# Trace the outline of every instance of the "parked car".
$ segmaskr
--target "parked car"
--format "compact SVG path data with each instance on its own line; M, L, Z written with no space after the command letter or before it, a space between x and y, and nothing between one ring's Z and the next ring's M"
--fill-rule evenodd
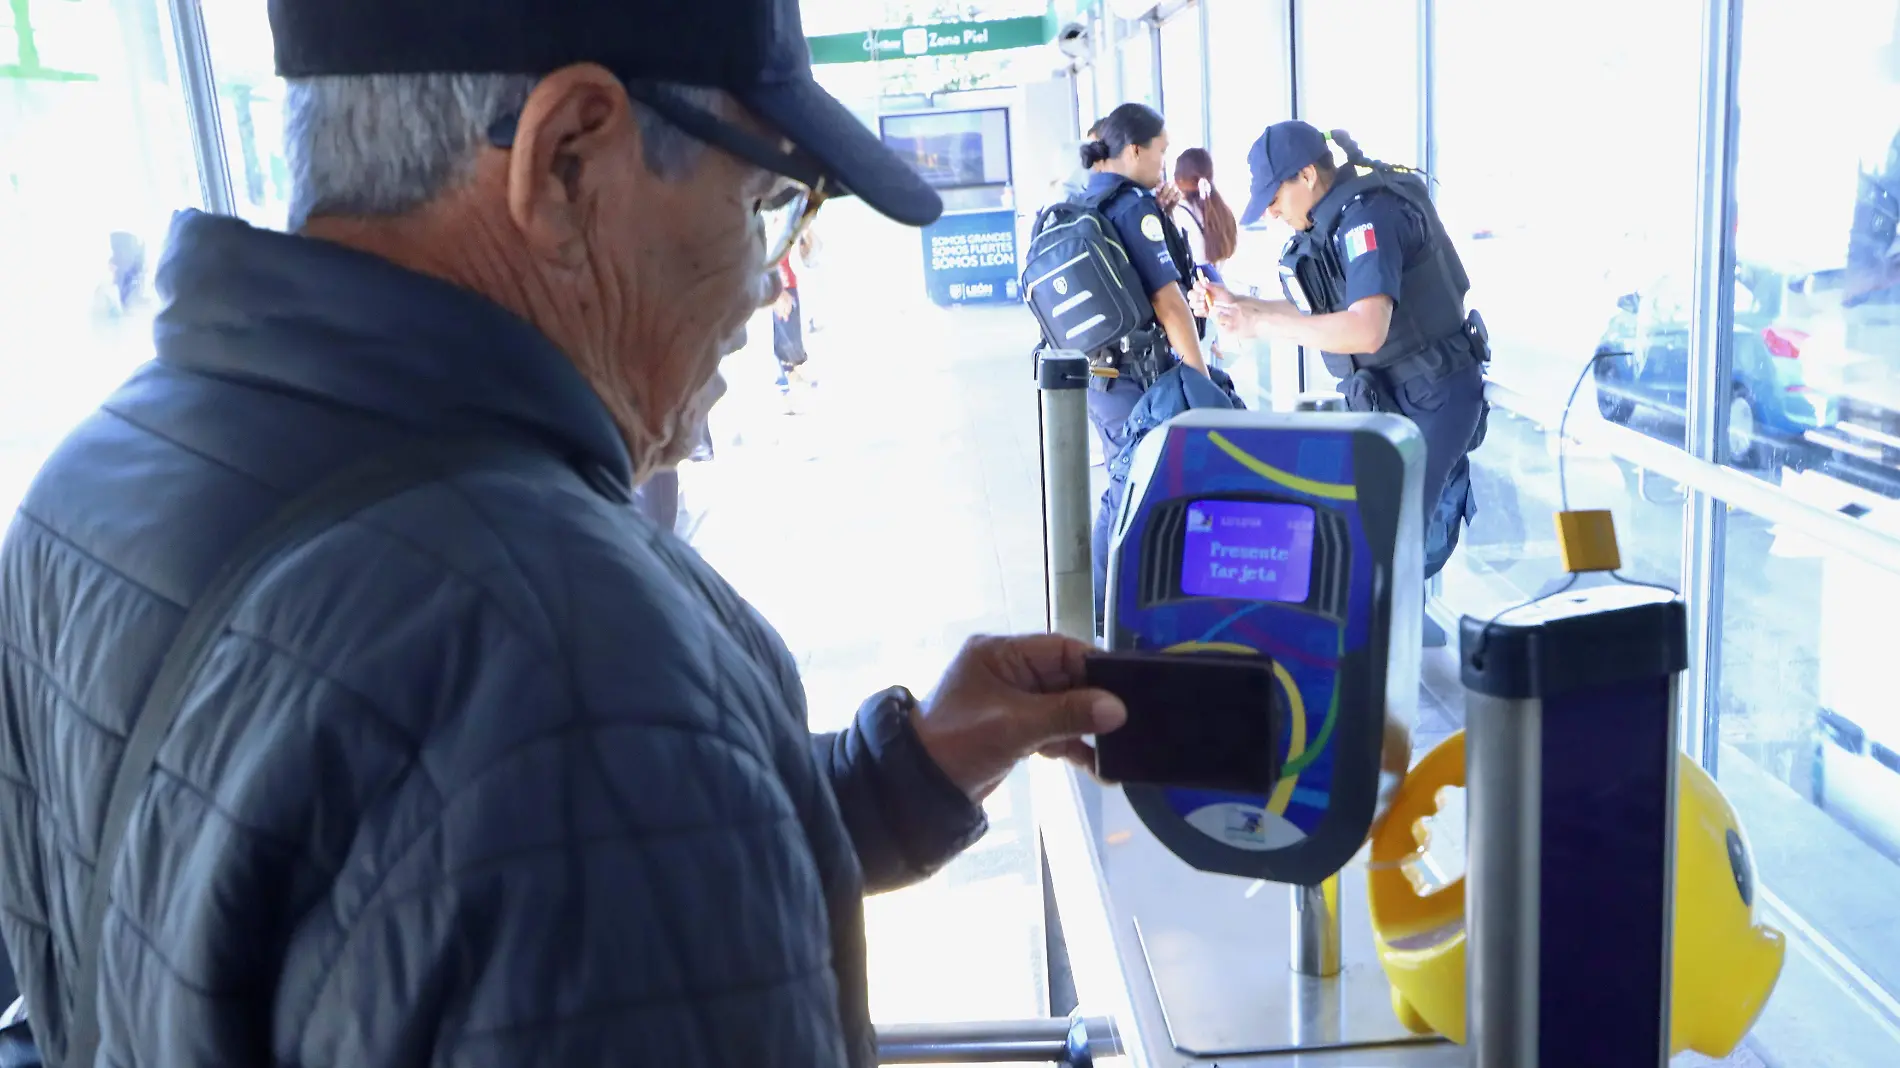
M1808 450L1803 434L1834 422L1834 399L1808 388L1799 358L1807 333L1779 321L1788 280L1769 268L1745 264L1738 267L1735 285L1734 343L1728 398L1728 452L1730 463L1743 468L1774 468L1779 462L1800 466ZM1690 298L1681 279L1667 275L1642 291L1623 294L1597 346L1594 373L1599 411L1605 419L1659 437L1672 432L1672 444L1682 444L1688 393Z
M1817 711L1810 788L1812 802L1890 856L1900 859L1900 737L1895 737L1894 722L1862 724L1824 707Z

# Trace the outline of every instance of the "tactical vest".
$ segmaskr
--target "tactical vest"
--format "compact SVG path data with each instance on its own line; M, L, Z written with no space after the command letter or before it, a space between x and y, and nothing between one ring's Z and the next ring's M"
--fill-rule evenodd
M1157 319L1152 317L1140 333L1127 339L1119 351L1091 354L1092 361L1105 363L1129 375L1143 388L1172 365L1172 347ZM1156 207L1164 235L1164 244L1180 278L1184 292L1192 287L1194 276L1192 250L1185 236L1157 202ZM1077 200L1103 213L1111 203L1126 195L1141 195L1140 186L1124 178L1118 185L1098 198L1081 197ZM1148 255L1145 251L1135 252L1123 248L1133 254Z
M1385 343L1372 355L1321 353L1328 371L1343 379L1360 369L1390 367L1466 329L1464 298L1470 287L1468 277L1432 203L1424 181L1416 172L1378 165L1369 168L1353 167L1352 176L1339 179L1314 208L1312 227L1289 241L1281 262L1282 279L1290 301L1312 315L1345 311L1346 269L1332 241L1346 209L1364 197L1382 192L1400 197L1426 220L1431 248L1415 263L1404 268Z

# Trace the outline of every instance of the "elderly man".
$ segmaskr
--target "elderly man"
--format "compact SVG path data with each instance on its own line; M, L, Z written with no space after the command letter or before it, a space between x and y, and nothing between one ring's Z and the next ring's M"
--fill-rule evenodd
M0 924L49 1060L122 1065L870 1065L861 895L924 878L984 830L979 802L1025 754L1084 756L1083 736L1119 725L1121 704L1080 684L1085 647L1053 636L972 641L923 702L897 687L868 701L848 731L811 737L793 660L776 634L703 563L629 504L636 485L691 450L721 352L763 299L761 279L827 195L851 192L900 223L924 224L941 210L936 197L813 81L794 0L486 0L272 0L295 192L290 235L191 212L178 217L161 268L157 356L72 434L41 471L0 553ZM283 504L369 455L416 455L465 439L483 446L297 540L233 588L219 572ZM183 672L161 667L185 620L220 619ZM155 679L180 698L148 753L149 720ZM222 617L195 610L208 589L238 589ZM761 220L776 207L789 226L766 235Z

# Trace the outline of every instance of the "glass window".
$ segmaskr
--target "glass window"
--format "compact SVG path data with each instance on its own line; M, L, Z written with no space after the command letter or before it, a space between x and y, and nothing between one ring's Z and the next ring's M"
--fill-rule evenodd
M1412 165L1423 157L1419 149L1417 0L1359 0L1354 4L1308 3L1300 6L1298 26L1301 48L1302 116L1323 130L1347 129L1371 158Z
M1446 225L1473 283L1467 303L1485 316L1493 341L1492 379L1513 389L1524 412L1493 411L1488 438L1471 458L1475 517L1443 576L1443 599L1458 612L1491 612L1531 596L1558 571L1552 514L1564 506L1612 509L1622 539L1628 577L1677 585L1679 578L1682 497L1679 488L1601 450L1568 445L1563 480L1557 478L1557 425L1574 392L1573 430L1603 415L1648 427L1621 408L1623 394L1592 394L1593 356L1628 318L1617 297L1634 291L1660 306L1683 307L1692 265L1700 38L1700 8L1629 0L1558 18L1576 46L1554 50L1544 46L1555 30L1546 14L1506 0L1442 0L1437 4L1438 162L1436 194ZM1641 182L1607 183L1605 167L1581 163L1629 142L1630 115L1643 115L1644 157ZM1648 367L1686 359L1685 347L1652 350ZM1414 145L1416 137L1395 119L1389 136ZM1377 145L1358 138L1372 156L1384 155ZM1341 107L1357 106L1341 89Z
M0 251L0 436L0 516L9 516L51 447L151 353L152 281L172 212L201 200L165 5L154 0L120 3L87 1L0 5Z
M1122 68L1121 99L1114 103L1136 102L1159 108L1160 103L1151 24L1143 20L1117 20L1121 34L1118 45Z
M1900 706L1892 699L1892 607L1900 596L1900 575L1828 545L1816 545L1749 514L1730 514L1722 585L1719 699L1713 724L1717 778L1751 837L1771 924L1795 935L1783 979L1754 1037L1780 1062L1855 1068L1900 1064L1900 1021L1891 1010L1900 991L1900 776L1892 754L1900 747ZM1820 472L1790 472L1788 489L1813 501L1827 497L1832 479ZM1900 538L1900 506L1885 501L1863 519ZM1780 1055L1796 1050L1812 1059L1785 1061Z
M1735 241L1738 263L1763 297L1745 316L1738 310L1730 381L1724 395L1728 419L1724 458L1736 467L1773 479L1785 467L1817 469L1883 497L1900 496L1900 258L1900 35L1894 0L1855 0L1799 9L1783 1L1748 10L1737 99L1740 115ZM1781 162L1797 137L1805 164L1801 211L1786 211L1787 178Z
M256 0L200 0L216 76L226 155L238 214L255 225L281 229L286 223L289 199L289 170L283 156L283 82L273 74L273 55L267 5Z
M1622 575L1630 580L1676 587L1680 580L1683 502L1681 487L1604 451L1572 441L1560 450L1557 428L1499 407L1492 409L1484 445L1471 455L1471 482L1478 508L1443 575L1443 600L1461 613L1484 617L1534 598L1549 582L1563 578L1554 521L1567 493L1572 508L1607 508L1612 512L1623 560Z
M1489 323L1494 349L1493 377L1548 405L1562 406L1601 342L1626 327L1617 298L1664 285L1685 289L1693 265L1701 34L1701 6L1618 0L1556 14L1508 0L1439 0L1436 31L1438 100L1437 201L1474 284L1469 301ZM1600 376L1636 382L1592 404L1587 384L1578 403L1662 437L1671 423L1679 426L1685 349L1665 327L1666 340L1619 364L1598 366ZM1618 158L1633 151L1640 178L1617 180Z
M1204 124L1201 39L1201 12L1197 6L1191 5L1179 11L1160 27L1162 66L1163 102L1172 144L1176 151L1190 147L1206 147L1206 132Z
M1286 0L1202 0L1207 4L1211 123L1206 144L1215 159L1216 185L1236 214L1245 208L1249 183L1247 152L1268 125L1286 118L1290 110ZM1220 341L1223 364L1234 376L1250 405L1290 407L1299 390L1298 351L1296 345ZM1241 232L1235 256L1222 268L1227 281L1238 292L1280 298L1277 262L1289 232L1269 219L1262 226Z
M1815 5L1763 0L1746 7L1737 95L1739 125L1734 236L1738 269L1730 380L1717 399L1727 410L1724 462L1773 482L1796 498L1900 538L1900 258L1900 5L1891 0L1843 0ZM1738 512L1730 515L1723 564L1719 695L1713 723L1718 779L1749 830L1773 923L1797 931L1787 973L1756 1035L1774 1055L1854 1068L1900 1062L1900 799L1900 711L1887 673L1900 574ZM1790 151L1803 161L1791 175Z
M1074 87L1077 101L1078 135L1086 134L1089 126L1102 116L1097 104L1097 73L1093 64L1076 69L1074 80Z
M1286 118L1290 110L1290 87L1287 73L1286 0L1207 0L1209 27L1207 62L1210 73L1212 126L1208 133L1209 147L1215 156L1217 175L1232 189L1246 188L1246 152L1268 124Z

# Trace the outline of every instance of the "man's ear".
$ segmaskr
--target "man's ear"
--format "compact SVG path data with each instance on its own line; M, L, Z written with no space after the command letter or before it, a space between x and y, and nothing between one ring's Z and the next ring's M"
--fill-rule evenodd
M637 132L626 93L614 75L596 64L575 64L552 73L538 83L523 106L508 167L508 209L512 220L536 254L565 266L578 266L586 260L585 235L593 199L608 182L625 178L626 168L615 156L627 152L630 138L637 159Z

